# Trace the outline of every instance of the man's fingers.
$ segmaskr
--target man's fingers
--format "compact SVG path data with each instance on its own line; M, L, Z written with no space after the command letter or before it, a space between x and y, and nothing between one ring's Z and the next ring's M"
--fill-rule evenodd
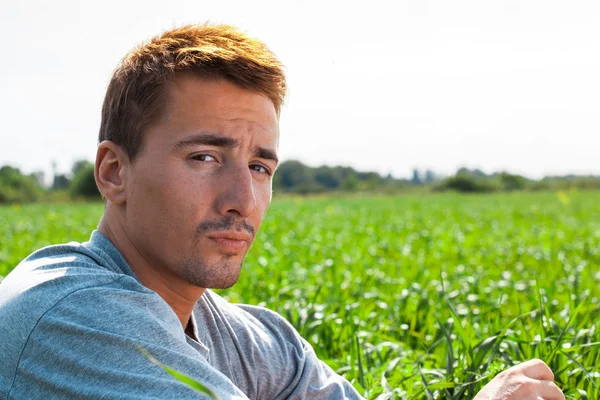
M523 373L527 377L538 380L554 381L554 375L550 368L542 361L538 359L534 359L520 364L518 367Z
M538 398L541 398L545 400L566 400L564 395L554 382L547 380L542 380L537 382L537 392Z

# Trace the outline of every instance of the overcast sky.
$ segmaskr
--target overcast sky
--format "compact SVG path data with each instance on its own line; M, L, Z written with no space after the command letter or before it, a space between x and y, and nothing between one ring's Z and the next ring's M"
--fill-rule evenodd
M406 177L415 166L449 174L461 166L478 167L488 172L506 170L536 177L548 174L600 173L600 1L444 1L270 1L52 1L4 1L0 7L0 34L3 38L0 57L0 165L12 164L28 172L43 170L50 174L52 162L56 161L59 171L67 171L76 159L94 160L102 99L113 69L130 48L170 27L208 21L234 24L265 42L286 65L290 91L282 113L280 155L284 160L294 158L312 165L339 164Z

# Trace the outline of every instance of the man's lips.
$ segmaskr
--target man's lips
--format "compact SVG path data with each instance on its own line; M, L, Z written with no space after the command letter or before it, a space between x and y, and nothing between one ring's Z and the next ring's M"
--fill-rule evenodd
M229 252L235 252L243 250L247 246L249 247L252 241L252 236L246 232L240 231L221 231L217 232L211 232L206 236L213 241L220 247L225 250Z

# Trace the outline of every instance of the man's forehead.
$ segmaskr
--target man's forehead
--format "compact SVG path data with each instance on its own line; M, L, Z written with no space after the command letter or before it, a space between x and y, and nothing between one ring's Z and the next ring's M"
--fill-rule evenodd
M272 117L277 121L279 119L274 105L270 98L264 94L246 89L224 78L206 77L194 74L187 73L176 76L166 84L165 95L171 104L175 103L180 106L185 104L204 105L208 110L221 111L232 110L254 112L260 112L266 117Z
M224 79L209 79L193 76L184 75L176 78L166 86L164 96L165 118L190 120L197 119L213 119L221 125L233 125L237 123L252 123L264 130L278 134L279 119L272 101L265 95L244 89Z

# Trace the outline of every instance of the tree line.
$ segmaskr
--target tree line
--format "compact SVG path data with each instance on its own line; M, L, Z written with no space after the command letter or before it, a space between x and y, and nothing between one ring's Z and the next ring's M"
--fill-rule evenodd
M445 191L449 190L468 193L496 192L501 191L591 189L600 189L600 176L580 176L572 175L547 177L537 180L529 179L523 176L506 172L487 174L478 169L460 168L454 175L445 177L430 170L421 171L415 168L410 179L397 179L390 174L383 176L375 172L362 172L350 167L340 166L326 166L312 167L295 160L282 162L273 178L273 193L312 194L335 192L370 192L395 193L418 190L423 191ZM55 171L50 184L45 183L43 173L24 174L17 168L10 166L0 167L0 203L17 203L79 199L99 199L100 195L94 180L94 164L86 160L81 160L74 163L69 173L59 173Z
M100 199L100 194L94 181L94 164L85 160L81 160L74 163L69 173L63 174L55 172L50 185L45 184L43 173L37 172L30 174L24 174L18 168L7 165L0 167L0 203L24 203L28 202L79 199Z

